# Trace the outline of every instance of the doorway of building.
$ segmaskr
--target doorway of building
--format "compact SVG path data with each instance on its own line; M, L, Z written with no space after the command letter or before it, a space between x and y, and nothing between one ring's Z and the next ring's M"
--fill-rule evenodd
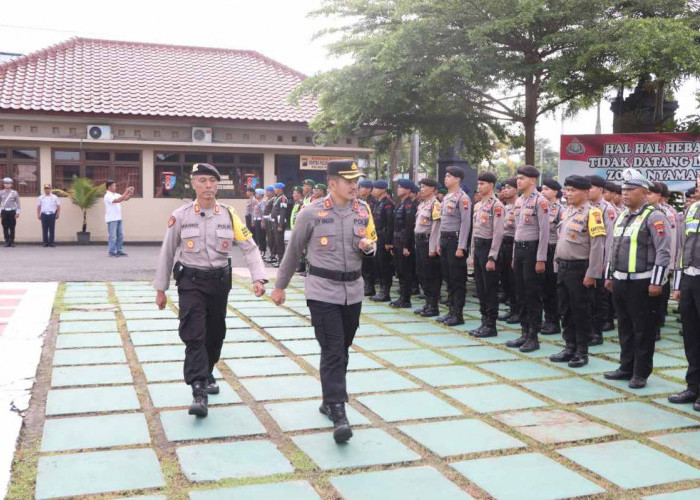
M290 198L293 187L301 184L306 179L311 179L318 183L324 183L326 178L326 170L300 170L300 155L275 155L275 173L277 181L285 184L285 194Z

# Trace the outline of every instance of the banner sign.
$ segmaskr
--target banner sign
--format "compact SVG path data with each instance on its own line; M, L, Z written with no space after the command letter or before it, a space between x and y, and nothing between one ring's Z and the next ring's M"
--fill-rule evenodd
M317 170L326 171L328 162L335 160L353 160L353 157L342 157L324 156L320 156L300 155L300 170Z
M599 175L607 180L621 183L623 171L627 168L635 168L642 172L648 180L665 182L671 191L684 191L695 186L697 174L700 169L700 136L684 133L641 133L635 134L567 135L561 135L561 143L559 169L559 179L562 183L568 175Z

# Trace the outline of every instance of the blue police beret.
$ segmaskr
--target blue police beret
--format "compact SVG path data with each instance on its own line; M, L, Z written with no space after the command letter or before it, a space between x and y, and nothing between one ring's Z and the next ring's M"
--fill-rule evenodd
M411 180L407 179L400 179L396 181L396 184L401 187L406 189L413 190L415 186L415 185Z
M273 185L269 185L267 186L266 186L265 190L268 191L274 191L274 187Z
M364 179L360 181L358 185L363 188L372 188L374 183L370 180L368 179Z
M255 190L255 194L258 195L262 195L264 194L264 190L260 188L259 188Z
M280 182L276 183L274 185L275 190L276 189L283 189L285 188L285 184Z
M388 182L383 180L378 180L373 182L373 188L382 189L387 189L388 187Z

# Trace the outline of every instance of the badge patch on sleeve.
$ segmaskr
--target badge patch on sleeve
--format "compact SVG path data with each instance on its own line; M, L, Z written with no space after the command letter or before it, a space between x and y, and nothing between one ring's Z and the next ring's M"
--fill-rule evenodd
M612 221L614 221L616 218L616 212L613 210L609 210L608 213L608 218Z
M468 199L464 199L463 201L462 199L462 204L463 210L467 210L469 207L469 201Z
M172 228L176 221L176 220L174 216L170 216L169 220L168 221L168 228Z
M499 219L502 215L502 207L500 206L496 206L494 210L494 213L495 217L499 217Z
M598 209L591 209L589 213L588 222L588 229L590 237L606 236L605 227L603 221L603 217L602 212Z
M660 220L653 222L652 224L658 236L664 236L665 234L665 225L664 221Z
M549 205L547 201L544 201L540 202L540 207L545 214L547 214L549 210Z

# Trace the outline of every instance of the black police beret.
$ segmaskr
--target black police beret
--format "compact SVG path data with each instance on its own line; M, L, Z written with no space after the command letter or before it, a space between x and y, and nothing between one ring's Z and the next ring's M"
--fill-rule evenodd
M502 187L509 186L517 189L517 181L515 177L511 177L502 181Z
M562 187L560 183L554 179L548 178L550 179L545 179L542 183L543 186L546 186L551 189L555 191L559 191Z
M359 169L356 162L353 160L332 160L327 165L327 176L339 176L348 180L352 180L364 176L364 175Z
M587 190L591 188L591 182L589 178L584 176L576 175L569 175L565 180L564 186L570 186L576 189Z
M448 166L446 169L446 173L447 173L455 177L462 179L465 177L465 173L463 169L461 167L457 166Z
M388 187L388 182L384 180L378 180L373 182L373 188L386 190Z
M373 181L368 179L364 179L359 182L358 186L364 188L372 188L373 186Z
M524 176L531 178L536 178L540 176L540 172L536 167L529 165L523 165L517 169L517 173Z
M607 181L605 184L605 190L618 194L621 194L621 186L611 181Z
M649 187L649 191L655 194L662 194L663 189L659 182L651 182Z
M600 187L601 188L605 188L606 182L606 181L603 177L596 175L589 175L591 176L587 176L590 181L592 186Z
M670 196L670 191L667 184L663 182L659 182L660 186L661 184L662 191L661 193L662 197L667 198Z
M438 186L438 182L430 178L422 178L419 183L427 186L437 188Z
M220 182L221 178L219 171L212 165L207 163L197 163L193 165L191 174L192 176L203 175L210 175L216 177Z
M495 174L491 172L484 172L479 175L477 179L478 181L487 182L494 184L497 182L497 178Z
M696 192L696 187L692 187L686 192L686 196L694 196L694 195Z
M412 191L418 187L409 179L400 179L396 181L396 184L401 187Z

